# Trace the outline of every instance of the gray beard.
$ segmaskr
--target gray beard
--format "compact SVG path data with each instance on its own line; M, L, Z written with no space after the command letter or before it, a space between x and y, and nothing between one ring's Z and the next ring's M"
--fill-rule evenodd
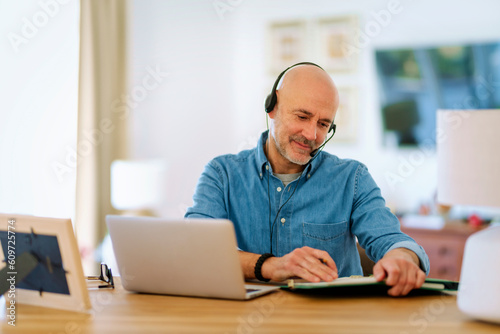
M281 146L278 141L277 142L274 136L272 136L275 146L280 155L291 162L298 165L305 165L309 162L310 158L305 161L301 161L294 159L288 155L288 154Z

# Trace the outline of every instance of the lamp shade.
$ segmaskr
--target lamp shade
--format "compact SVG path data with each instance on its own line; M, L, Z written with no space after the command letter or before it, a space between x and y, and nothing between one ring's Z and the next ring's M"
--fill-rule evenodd
M500 110L438 110L437 117L438 185L438 201L447 204L457 204L500 207L500 137L498 130L500 123ZM500 264L498 260L500 255L500 226L485 229L470 236L465 244L457 301L460 310L471 317L500 324Z
M445 204L450 204L486 206L500 207L500 110L437 110L437 145L438 167L438 202Z
M111 201L114 208L120 210L133 210L150 209L159 204L164 196L166 164L163 160L114 160L111 166Z

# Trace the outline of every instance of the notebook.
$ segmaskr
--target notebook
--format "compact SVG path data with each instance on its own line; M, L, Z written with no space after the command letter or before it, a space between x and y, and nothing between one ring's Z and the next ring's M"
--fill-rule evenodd
M315 289L339 287L367 286L378 285L386 286L385 281L378 282L373 276L366 277L358 276L352 276L348 277L342 277L330 282L320 282L316 283L308 282L302 279L290 279L285 282L280 282L279 285L285 288L292 289ZM432 278L426 278L424 284L418 289L444 292L457 291L459 282Z
M107 215L106 219L123 287L128 291L145 293L246 300L277 290L277 286L246 284L240 264L233 225L229 220L197 219L173 220L149 217L136 217Z

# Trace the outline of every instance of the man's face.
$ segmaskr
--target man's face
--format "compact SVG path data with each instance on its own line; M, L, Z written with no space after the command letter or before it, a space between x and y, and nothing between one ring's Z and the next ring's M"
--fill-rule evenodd
M280 155L291 163L299 165L304 165L308 163L311 158L311 152L320 146L325 140L334 116L333 107L322 104L321 101L312 101L309 99L305 101L300 101L300 97L280 104L275 113L274 118L274 123L272 129L272 141Z

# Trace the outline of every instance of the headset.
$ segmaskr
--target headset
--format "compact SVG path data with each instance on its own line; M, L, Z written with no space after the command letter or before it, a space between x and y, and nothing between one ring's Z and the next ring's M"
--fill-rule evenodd
M300 62L290 66L280 73L273 85L271 92L265 99L265 110L268 115L274 108L277 102L277 95L276 91L280 81L287 71L294 67L301 65L311 65L317 67L326 72L322 67L314 63L310 62ZM310 155L311 157L315 157L317 152L324 147L329 140L333 137L336 131L336 125L333 121L329 128L328 133L333 133L322 145L311 152Z
M287 71L294 67L301 65L310 65L315 66L319 68L324 71L322 67L314 63L310 62L299 62L287 68L282 72L278 76L273 86L270 94L266 97L265 102L265 108L266 114L270 113L274 108L277 102L277 95L276 91L280 81ZM269 214L270 240L270 253L273 254L273 248L272 243L274 226L281 210L288 202L292 198L294 194L297 189L298 184L302 175L300 176L294 189L292 193L288 199L278 208L276 215L271 225L271 205L269 185L269 173L268 175L268 192ZM321 145L310 153L311 158L308 163L309 164L316 158L318 151L322 149L330 139L332 139L336 131L336 125L333 120L328 132L333 134Z

